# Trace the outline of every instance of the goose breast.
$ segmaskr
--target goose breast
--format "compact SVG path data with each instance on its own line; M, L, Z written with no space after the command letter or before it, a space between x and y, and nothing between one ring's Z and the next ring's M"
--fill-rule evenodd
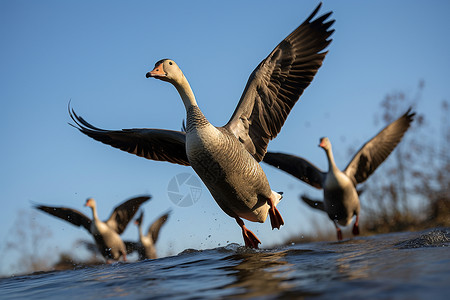
M104 257L110 258L114 260L118 260L122 254L126 252L125 245L119 235L119 234L109 228L105 223L100 221L97 221L92 223L91 227L91 231L93 235L96 242L98 248Z
M234 217L238 216L254 222L264 222L267 217L269 206L266 201L271 195L271 190L267 179L262 169L258 163L236 138L226 128L214 128L215 129L197 130L193 130L187 133L187 153L190 164L205 184L218 204L229 216Z

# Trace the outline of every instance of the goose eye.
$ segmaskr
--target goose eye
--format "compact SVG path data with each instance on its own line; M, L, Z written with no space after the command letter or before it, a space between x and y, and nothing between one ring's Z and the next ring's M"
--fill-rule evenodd
M172 62L169 62L169 65L172 65Z

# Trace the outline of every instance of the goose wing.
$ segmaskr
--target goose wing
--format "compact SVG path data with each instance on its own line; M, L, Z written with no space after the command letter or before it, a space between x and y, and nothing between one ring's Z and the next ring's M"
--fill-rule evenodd
M293 155L281 153L267 152L263 159L264 162L269 164L282 170L292 175L310 185L316 188L321 189L323 184L326 173L323 172L314 165L306 160L300 157Z
M158 238L159 232L161 228L167 220L170 214L170 212L168 212L160 217L150 226L148 231L147 236L151 236L153 243L157 243L156 242Z
M136 251L137 252L138 252L140 256L140 254L145 253L145 252L144 248L140 242L126 241L124 241L124 242L126 249L127 254L130 254Z
M81 245L89 251L98 254L96 253L100 253L99 252L98 248L96 244L90 241L84 240L77 240L75 244L76 244L77 247Z
M353 181L354 185L364 182L375 170L389 155L395 148L402 138L405 133L409 128L415 114L410 108L405 114L398 119L387 126L368 142L362 146L360 150L355 155L343 172Z
M49 214L64 220L74 225L79 227L81 226L90 232L91 219L82 213L74 209L63 207L56 207L40 205L36 205L35 208L45 212Z
M311 207L315 209L322 210L322 211L326 211L324 205L323 201L318 200L314 200L310 198L305 195L302 195L300 198L307 204Z
M76 125L70 124L79 130L84 134L94 139L103 143L130 153L152 160L169 162L188 166L189 162L186 154L185 145L186 136L185 132L159 129L139 129L107 130L101 129L92 125L76 114L74 110L69 108L69 112L70 116Z
M230 120L224 127L231 131L244 145L257 161L261 161L266 151L268 142L277 136L287 117L292 108L306 88L311 82L320 67L327 52L322 52L331 42L330 36L334 30L328 30L335 20L325 21L332 14L330 12L312 21L322 4L319 4L312 14L295 30L278 45L257 67L250 76L240 100Z
M152 197L149 196L143 196L139 197L132 198L126 201L115 208L112 213L109 219L105 223L119 234L123 233L123 232L130 221L138 210L141 204L147 201Z

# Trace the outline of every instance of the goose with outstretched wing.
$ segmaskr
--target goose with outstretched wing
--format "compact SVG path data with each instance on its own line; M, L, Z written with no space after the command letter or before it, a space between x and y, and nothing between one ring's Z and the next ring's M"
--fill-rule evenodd
M105 259L119 260L121 256L123 260L126 261L126 247L120 236L139 208L142 204L150 199L150 196L142 196L129 199L115 208L107 221L102 222L98 217L96 203L94 199L90 198L86 200L85 206L90 207L94 218L92 219L75 209L64 207L58 207L42 205L35 205L35 208L64 220L76 226L85 228L93 237L96 243L98 249Z
M216 127L209 123L197 104L194 94L184 74L172 59L164 59L157 62L153 70L147 73L147 78L155 78L173 84L180 95L186 110L186 132L157 129L143 129L105 130L93 126L69 109L72 118L81 132L96 140L136 155L153 160L166 161L183 165L190 165L206 185L215 200L224 212L236 220L242 230L245 245L256 249L260 241L244 224L242 218L254 222L264 222L269 214L272 228L279 228L284 222L276 206L282 197L280 193L272 191L266 176L259 163L265 155L268 142L277 136L291 110L305 89L310 84L321 65L327 52L323 50L331 43L330 35L334 32L330 28L335 20L327 20L332 12L316 18L321 5L320 3L310 16L296 29L276 46L274 50L263 60L251 74L240 100L229 122L224 127Z
M159 234L160 230L165 223L168 219L170 212L165 213L156 220L149 226L148 231L144 234L142 230L143 212L141 212L139 216L135 221L135 224L138 228L139 238L139 242L134 242L124 241L127 249L127 253L135 252L136 250L139 256L139 260L150 259L157 259L157 254L155 245L158 239Z
M395 148L409 128L415 114L410 108L405 114L387 126L374 137L370 140L357 152L344 171L339 170L335 163L330 140L326 137L322 138L319 145L325 151L328 161L328 172L324 172L303 158L293 155L282 153L277 153L267 152L264 158L265 162L288 173L318 189L323 189L324 193L324 201L311 199L305 195L300 196L305 203L312 207L326 212L331 220L333 220L336 228L338 240L342 240L342 233L338 225L346 226L350 224L354 215L356 218L353 228L353 235L359 235L359 222L360 202L356 186L369 178L369 177L388 156Z

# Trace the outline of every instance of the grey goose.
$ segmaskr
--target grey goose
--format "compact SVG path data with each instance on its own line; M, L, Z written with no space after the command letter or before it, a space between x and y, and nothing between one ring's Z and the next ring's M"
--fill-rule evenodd
M335 163L332 151L331 142L327 137L321 138L319 146L325 151L328 161L328 172L324 172L308 161L298 156L282 153L267 152L264 158L265 162L288 173L318 189L323 189L324 193L324 201L311 199L305 195L301 195L301 199L311 207L324 211L334 223L337 233L338 240L342 240L342 233L338 225L346 226L350 224L354 215L356 218L352 232L355 236L359 234L359 221L360 203L358 193L356 186L366 180L389 155L395 148L409 128L415 114L410 108L407 112L398 119L387 126L374 137L362 146L343 171L339 170Z
M155 245L158 239L160 230L165 223L168 219L170 212L165 213L152 223L145 234L143 233L142 228L143 213L142 211L135 221L135 225L138 227L139 241L135 242L124 241L127 249L127 253L130 253L136 251L138 252L139 260L150 259L157 259L157 254Z
M217 203L224 212L236 220L242 230L245 246L257 249L260 240L246 228L242 219L263 223L269 213L272 227L278 228L285 223L276 207L282 196L272 190L266 177L259 163L265 155L268 142L277 136L289 113L305 89L313 79L327 53L323 50L331 43L330 35L334 32L330 28L334 20L327 21L331 12L313 20L320 8L320 3L313 12L303 23L281 42L274 49L256 68L251 74L240 100L229 122L224 127L216 127L210 124L199 108L191 88L184 74L172 59L159 60L152 71L147 73L146 77L156 78L174 85L182 99L186 110L186 132L158 129L139 129L103 130L90 124L69 108L69 112L78 129L91 138L130 153L153 160L170 162L192 167L207 187Z
M150 196L142 196L129 199L115 208L107 221L102 222L98 217L96 203L93 198L86 199L85 206L92 208L93 220L77 210L71 208L40 205L35 205L35 208L64 220L76 226L82 226L92 235L96 243L97 248L106 260L119 260L121 256L123 260L126 261L126 247L120 236L123 232L142 204L150 199Z

